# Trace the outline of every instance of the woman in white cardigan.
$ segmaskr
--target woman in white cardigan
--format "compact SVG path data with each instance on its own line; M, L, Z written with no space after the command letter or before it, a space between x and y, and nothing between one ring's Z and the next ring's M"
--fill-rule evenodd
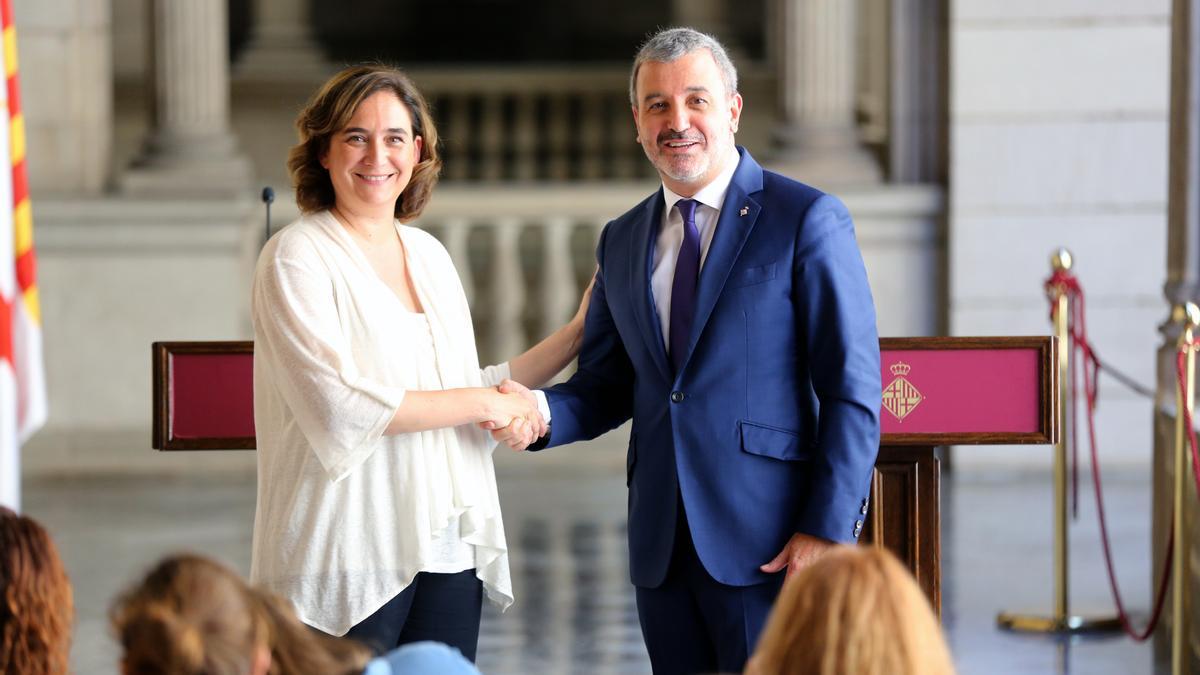
M502 609L513 603L508 560L491 454L495 443L476 424L510 425L533 438L545 430L533 400L496 388L507 378L535 388L565 367L578 353L587 299L570 323L510 362L480 369L467 301L452 261L434 237L406 225L425 207L440 170L437 133L424 99L404 74L385 66L344 69L321 88L296 120L300 141L287 160L303 216L273 237L263 249L255 271L252 312L255 333L254 402L258 457L258 493L250 580L292 601L302 621L324 632L359 639L381 652L412 641L434 640L450 644L474 661L483 593Z

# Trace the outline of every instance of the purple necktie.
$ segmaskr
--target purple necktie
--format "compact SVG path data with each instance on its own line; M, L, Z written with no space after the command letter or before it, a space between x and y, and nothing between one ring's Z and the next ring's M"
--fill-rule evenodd
M683 219L684 235L677 259L671 293L669 331L669 353L675 374L679 373L685 358L695 310L695 297L700 261L700 237L695 221L696 201L689 199L679 200L675 205Z

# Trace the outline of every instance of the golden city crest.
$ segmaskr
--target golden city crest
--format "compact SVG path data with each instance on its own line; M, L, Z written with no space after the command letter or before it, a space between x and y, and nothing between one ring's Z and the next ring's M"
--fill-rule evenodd
M911 371L911 366L902 362L897 362L890 367L892 374L896 376L883 390L882 403L884 408L894 416L901 421L923 400L923 396L905 376Z

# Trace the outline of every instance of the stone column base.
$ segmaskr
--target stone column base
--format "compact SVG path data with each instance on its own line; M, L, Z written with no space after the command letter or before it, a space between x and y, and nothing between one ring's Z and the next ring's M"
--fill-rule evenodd
M859 143L855 129L811 129L807 127L790 126L777 129L774 133L776 148L766 163L770 169L804 182L811 182L821 185L863 185L877 183L882 179L882 173L877 159Z
M254 190L254 172L250 160L236 151L232 136L221 136L206 141L194 140L186 142L180 139L156 139L148 143L146 152L117 178L117 189L127 196L147 197L167 196L176 197L216 197L239 194L251 194Z

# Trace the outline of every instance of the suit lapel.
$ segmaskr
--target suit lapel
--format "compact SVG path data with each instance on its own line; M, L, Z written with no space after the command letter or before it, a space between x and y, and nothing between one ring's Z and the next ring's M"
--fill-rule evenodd
M647 348L664 379L670 382L673 378L667 359L660 321L656 312L650 281L655 245L664 207L663 193L660 187L653 199L649 200L646 208L635 227L631 228L631 250L633 254L629 262L630 272L630 287L633 298L633 309L642 337L646 342Z
M728 189L709 248L702 267L697 288L696 305L688 347L688 355L684 362L685 368L723 289L731 270L756 222L762 206L749 196L762 190L762 169L746 151L742 150L742 158Z

